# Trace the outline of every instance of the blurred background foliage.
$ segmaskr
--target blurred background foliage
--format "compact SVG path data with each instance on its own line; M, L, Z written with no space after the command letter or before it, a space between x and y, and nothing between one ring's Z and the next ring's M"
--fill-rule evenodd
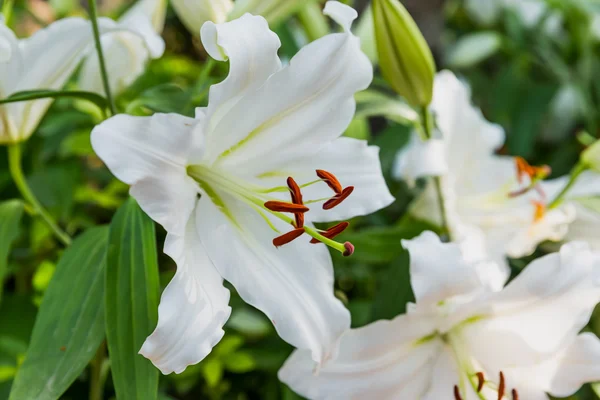
M403 2L415 18L433 50L438 67L451 69L472 84L473 99L489 120L502 124L509 136L503 153L524 156L533 164L550 164L554 176L564 175L574 165L585 143L578 134L582 129L597 137L600 131L600 0L538 0L546 5L542 13L534 17L502 0L407 0ZM422 187L411 188L389 177L396 151L407 141L414 112L377 75L371 89L358 95L357 115L346 134L380 146L383 169L396 202L388 208L369 216L355 219L344 239L356 244L355 256L345 259L335 252L336 294L350 308L354 328L401 313L413 298L408 278L408 255L399 244L401 239L414 237L425 229L437 229L407 215L408 205ZM90 144L90 130L102 118L93 105L69 99L57 100L32 138L25 144L24 161L28 181L36 195L72 236L95 226L109 224L114 213L126 200L128 187L115 179L94 154ZM0 289L0 399L7 399L16 374L28 349L37 312L46 292L60 259L73 274L62 273L61 290L76 295L82 282L76 279L79 253L61 260L64 250L41 221L27 216L30 212L18 199L19 195L10 178L5 149L0 150L0 278L4 279ZM292 349L277 336L267 318L242 301L230 285L233 314L226 326L226 336L205 360L179 375L160 376L159 399L279 399L290 400L299 398L278 381L276 372ZM174 112L193 116L194 107L206 104L209 85L221 80L227 73L226 63L209 63L198 38L189 34L170 7L163 36L168 50L162 58L149 63L146 72L116 99L119 111L146 116L154 112ZM86 15L85 3L77 0L17 0L14 15L16 33L23 38L56 19L73 15ZM288 60L306 43L320 34L306 25L307 14L301 12L271 26L282 39L281 57ZM87 399L96 375L105 380L104 399L114 397L109 359L105 359L96 357L61 398L68 399ZM367 1L345 1L359 9L361 17L356 30L362 37L366 52L375 58ZM125 0L100 0L100 14L117 18L131 3ZM174 262L158 251L159 282L163 289L175 273ZM588 400L600 398L587 386L571 399ZM600 311L588 328L600 334ZM165 233L157 226L157 247L161 249ZM127 307L129 299L115 298L114 307ZM516 273L528 260L512 260ZM536 256L550 248L543 245Z

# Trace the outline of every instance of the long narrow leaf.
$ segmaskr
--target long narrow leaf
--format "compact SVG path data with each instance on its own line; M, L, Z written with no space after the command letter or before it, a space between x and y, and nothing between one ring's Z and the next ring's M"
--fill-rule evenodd
M8 97L0 100L0 105L3 104L17 102L28 101L47 98L73 98L85 100L93 103L103 110L107 107L107 100L103 97L93 92L79 91L41 90L28 90L14 93Z
M10 394L10 400L34 399L39 400L56 400L62 395L81 373L95 354L98 347L104 338L104 312L103 307L104 277L108 232L108 227L97 227L89 230L76 239L65 252L58 264L54 275L47 289L38 314L25 360L19 369Z
M24 207L22 202L18 200L11 200L0 203L0 302L2 298L3 288L3 280L5 276L8 264L8 257L11 244L16 238L18 234L19 223L22 216Z
M134 399L153 400L157 398L158 384L158 371L148 360L137 354L146 337L152 332L157 322L159 287L157 256L154 225L151 219L146 216L131 197L116 213L111 224L109 239L109 250L107 256L106 285L106 333L111 362L112 376L117 398L125 400Z

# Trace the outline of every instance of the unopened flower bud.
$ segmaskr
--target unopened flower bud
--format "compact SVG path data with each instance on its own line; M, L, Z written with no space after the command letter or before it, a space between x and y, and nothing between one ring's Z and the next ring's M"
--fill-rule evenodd
M588 167L600 173L600 140L598 140L581 153L581 159L584 164Z
M432 99L435 64L431 51L415 22L407 11L398 0L374 0L373 5L375 33L380 66L385 79L397 93L406 98L408 102L414 106L422 107L428 106Z

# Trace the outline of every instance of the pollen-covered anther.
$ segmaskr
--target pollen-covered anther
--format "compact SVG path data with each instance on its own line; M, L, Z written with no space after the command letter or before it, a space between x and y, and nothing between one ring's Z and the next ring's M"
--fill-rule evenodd
M478 381L477 390L478 394L482 390L485 383L485 377L483 373L484 372L477 372L476 374Z
M348 186L342 190L341 194L337 195L330 199L326 201L323 205L323 209L327 210L331 209L335 207L344 201L353 192L354 188L353 186Z
M292 177L287 177L287 185L290 191L292 202L294 204L303 205L303 199L300 187L299 186ZM295 220L295 227L300 228L304 226L304 216L302 212L298 212L294 214Z
M522 183L524 176L528 176L532 181L535 180L545 179L547 177L551 174L551 169L548 165L536 166L531 166L524 158L520 157L515 157L515 161L517 172L517 178L519 183Z
M321 179L339 196L342 192L343 188L341 184L337 178L331 173L327 171L323 170L316 170L316 172L317 176Z
M457 400L463 400L461 395L460 392L459 387L456 385L454 385L453 391L454 395L454 399Z
M505 380L504 375L502 371L500 371L499 375L500 381L499 379L498 394L497 400L502 400L504 396L505 392Z
M290 203L281 201L268 201L264 203L265 207L270 210L276 212L299 213L304 213L309 211L309 208L303 205L299 204Z
M294 240L301 236L305 231L304 228L297 228L293 230L273 239L273 244L275 247L279 247L289 243Z
M349 223L344 221L344 222L339 223L336 225L329 228L324 232L321 232L321 235L329 239L333 239L334 238L343 232L349 225ZM310 243L315 244L320 243L320 241L314 238L312 239L311 239Z
M519 396L517 391L516 389L512 389L511 393L512 395L512 400L519 400Z

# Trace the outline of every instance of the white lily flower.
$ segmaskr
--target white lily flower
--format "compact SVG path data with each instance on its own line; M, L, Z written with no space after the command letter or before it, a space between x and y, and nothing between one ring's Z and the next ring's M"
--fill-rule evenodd
M600 298L600 253L591 251L585 243L574 242L564 245L559 252L535 260L514 280L500 291L493 291L477 263L468 263L456 244L443 244L432 232L425 232L420 237L402 243L410 252L410 276L417 303L409 305L408 312L391 320L379 321L358 329L351 330L341 338L338 358L316 371L306 351L296 350L279 371L279 378L297 392L310 399L409 399L436 400L453 398L458 400L503 399L548 400L547 393L564 398L576 392L582 384L600 379L600 340L591 333L578 334L586 324Z
M171 4L184 25L193 35L198 35L204 23L210 21L216 24L220 24L226 22L229 14L234 7L234 0L172 0Z
M106 35L102 38L103 49L109 84L112 93L117 94L121 92L143 73L148 60L160 58L163 54L165 49L165 44L160 35L164 27L166 11L166 0L140 0L119 19L118 24L126 30ZM79 76L78 84L82 89L105 95L99 61L96 54L90 54L83 63Z
M303 232L342 252L351 252L352 246L328 239L345 225L337 225L335 231L319 232L308 222L339 220L370 213L386 206L393 201L382 176L377 148L368 146L365 142L340 136L349 124L355 111L354 93L367 88L372 78L372 67L349 29L357 14L353 9L338 2L328 2L324 12L343 25L345 32L328 35L306 46L283 69L277 54L280 42L263 17L246 15L236 20L218 25L208 21L202 28L202 41L209 54L218 60L230 60L230 72L226 80L210 88L208 108L198 109L195 119L173 114L156 114L151 117L116 116L97 126L92 133L92 146L116 177L132 186L130 193L149 216L166 228L168 235L164 250L178 262L177 274L162 296L157 329L147 340L141 350L163 373L180 372L188 365L199 362L222 336L222 327L229 315L228 294L221 284L223 278L231 282L245 301L266 313L282 338L298 348L309 349L315 362L325 362L334 352L338 338L349 325L349 313L333 295L333 270L330 256L325 246L310 244L306 235L282 247ZM334 199L312 206L304 221L305 202L332 197L331 187L336 189ZM315 181L315 170L320 168L320 178ZM282 213L296 210L293 218ZM296 188L294 179L305 185Z
M25 39L17 39L12 31L0 21L0 41L2 49L10 49L8 53L4 50L5 61L0 63L0 99L22 91L44 89L61 89L77 67L82 59L93 46L94 42L91 23L83 18L66 18L53 23ZM15 143L25 140L31 136L53 100L49 99L0 104L0 144ZM98 21L101 33L123 30L114 21L101 17Z
M434 94L431 107L437 122L437 129L433 139L423 143L415 132L409 144L398 153L394 173L397 178L411 181L420 177L440 175L444 206L452 239L461 243L464 252L472 260L491 260L505 267L504 276L508 278L509 272L506 256L518 258L532 253L540 242L547 240L559 241L566 237L570 223L577 218L576 207L569 201L554 209L546 209L544 198L534 190L517 195L519 172L515 158L495 155L494 151L503 145L505 138L502 128L485 120L480 111L470 103L470 90L450 72L442 71L437 75L434 86ZM434 186L429 184L410 210L418 217L441 224L437 194ZM600 175L584 173L569 195L572 199L600 193ZM539 184L547 199L551 199L566 185L567 177ZM548 173L544 169L524 166L542 174ZM530 177L526 176L523 184L529 184Z
M9 61L11 57L13 44L15 41L13 32L5 25L3 16L0 13L0 63L4 63Z

